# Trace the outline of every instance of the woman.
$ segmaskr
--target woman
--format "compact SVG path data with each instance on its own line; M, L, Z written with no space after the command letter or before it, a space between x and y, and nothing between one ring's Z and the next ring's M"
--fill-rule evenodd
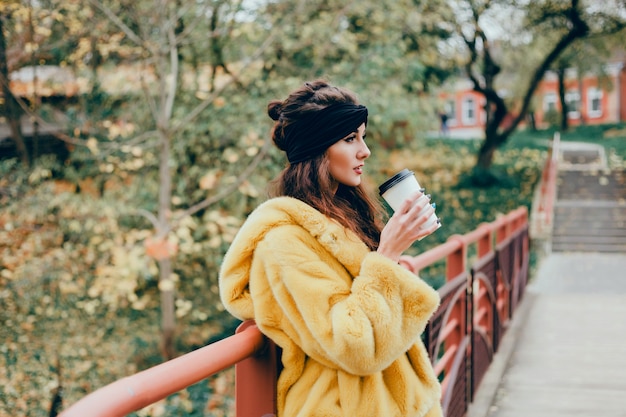
M286 153L289 163L276 180L273 197L258 207L241 228L224 259L220 274L220 295L227 310L241 320L254 319L260 330L282 348L283 369L278 380L277 416L344 416L348 417L441 416L440 387L419 336L439 302L438 293L416 276L398 264L399 257L416 240L433 232L437 225L425 230L419 228L434 211L420 191L409 197L383 228L377 219L379 211L363 190L360 179L370 152L365 142L367 108L359 105L353 93L320 81L303 84L283 101L273 101L268 106L269 116L276 121L272 133L273 142ZM423 216L417 215L428 205Z

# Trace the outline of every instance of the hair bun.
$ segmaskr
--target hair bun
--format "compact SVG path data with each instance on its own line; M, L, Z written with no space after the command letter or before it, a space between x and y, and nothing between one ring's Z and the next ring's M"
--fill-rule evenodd
M280 118L282 111L282 101L278 100L274 100L269 103L267 109L269 117L273 120L278 121Z

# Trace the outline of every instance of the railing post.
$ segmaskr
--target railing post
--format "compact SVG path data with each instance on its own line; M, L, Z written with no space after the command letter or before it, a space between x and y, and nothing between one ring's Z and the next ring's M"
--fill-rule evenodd
M448 238L448 241L456 241L460 243L460 247L452 253L448 255L446 265L446 281L449 282L462 273L466 271L466 260L467 246L462 236L460 235L453 235Z
M504 241L512 234L513 226L509 218L505 218L495 229L495 238L496 244L502 243Z
M278 358L277 347L271 340L267 339L265 348L259 353L240 362L235 365L236 417L267 417L276 415L276 407L278 367ZM237 328L236 334L255 324L254 320L247 320Z
M477 248L478 254L477 252L479 258L489 253L492 249L492 234L490 224L485 223L478 227L478 230L484 231L482 236L478 239L477 244Z

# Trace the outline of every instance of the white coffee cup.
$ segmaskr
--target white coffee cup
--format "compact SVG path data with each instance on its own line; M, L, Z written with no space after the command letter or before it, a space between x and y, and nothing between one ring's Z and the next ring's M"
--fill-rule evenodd
M422 188L416 178L413 172L407 169L404 169L389 179L379 186L379 193L394 211L397 211L403 202L412 194L418 191ZM433 224L438 223L438 217L434 212L428 220L420 228L425 229L430 228ZM420 215L428 209L428 206L425 206ZM427 197L423 194L418 201Z

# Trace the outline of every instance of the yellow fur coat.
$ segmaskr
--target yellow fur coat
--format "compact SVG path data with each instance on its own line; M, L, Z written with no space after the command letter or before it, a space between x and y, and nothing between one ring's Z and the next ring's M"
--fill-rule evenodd
M372 251L353 233L301 201L286 196L264 202L249 217L237 235L224 259L220 274L220 295L227 310L241 320L254 319L261 331L282 348L283 369L278 382L278 416L360 417L441 416L440 389L420 337L428 320L439 304L438 293L415 275L382 255Z

